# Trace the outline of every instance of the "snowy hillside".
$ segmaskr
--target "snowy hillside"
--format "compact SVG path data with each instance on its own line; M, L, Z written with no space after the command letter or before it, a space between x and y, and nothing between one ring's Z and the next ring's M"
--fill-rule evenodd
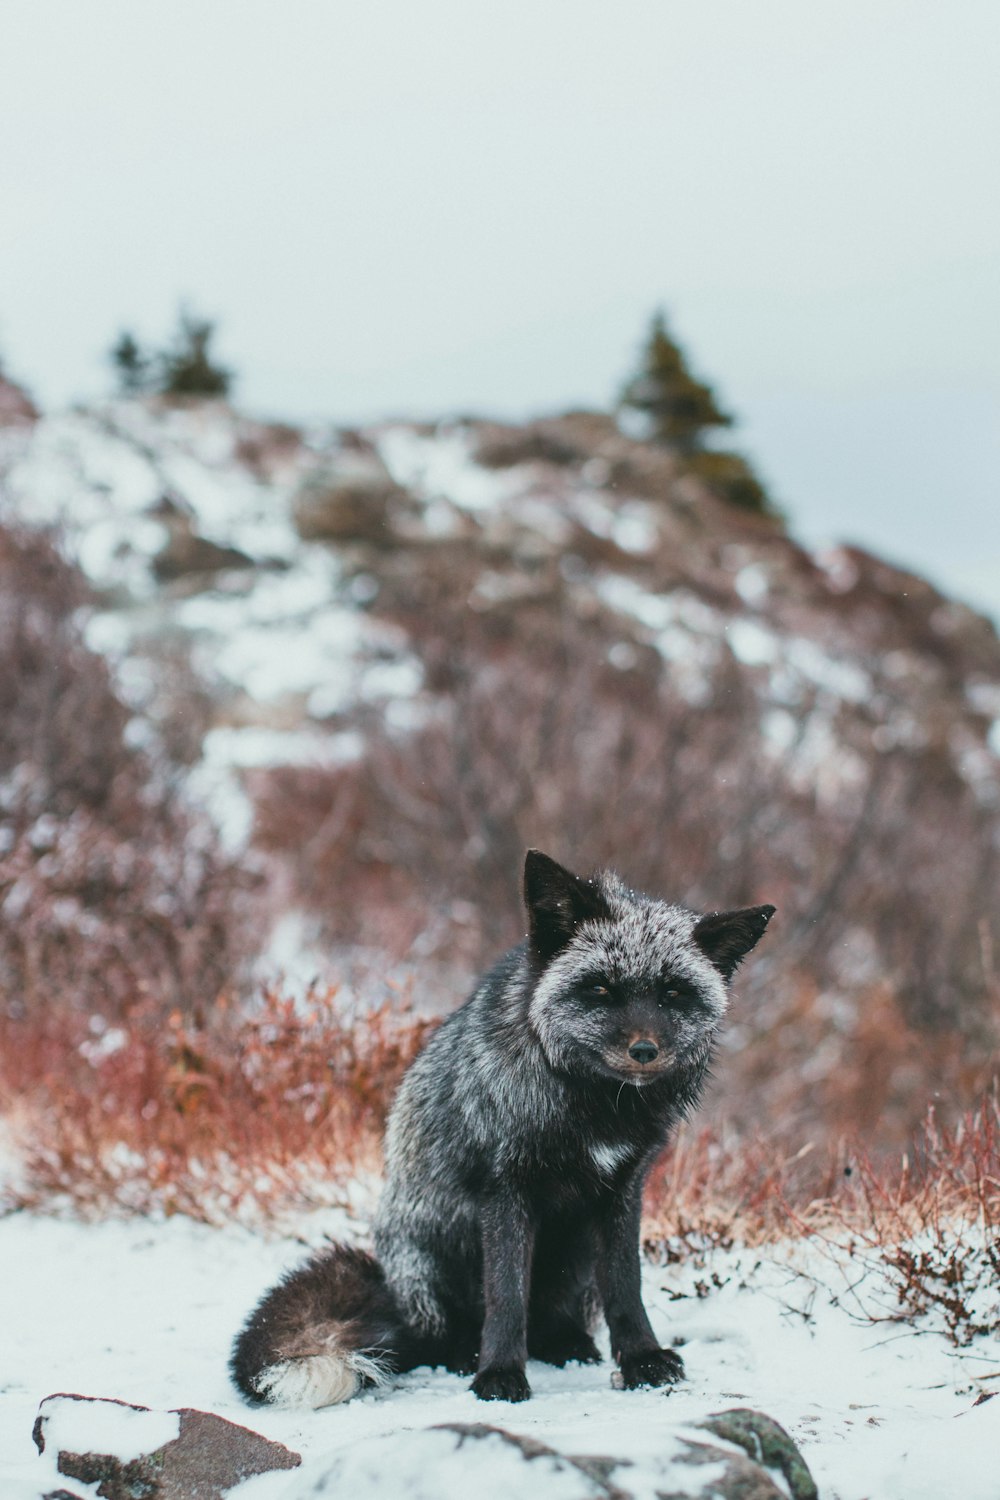
M1000 645L990 623L921 581L853 548L813 557L775 521L729 507L707 492L669 451L628 438L603 414L573 413L516 427L475 420L305 432L249 420L221 403L169 404L150 399L40 416L0 428L0 526L49 528L88 581L93 601L77 615L86 643L109 661L130 717L126 737L191 806L207 808L226 850L255 882L250 923L258 974L353 983L370 995L388 978L433 1012L455 1003L480 965L519 934L517 874L524 847L537 843L582 866L615 863L637 884L708 908L766 898L778 906L781 937L749 978L750 1007L729 1041L754 1089L769 1066L765 1038L779 1024L792 1041L789 1060L813 1070L816 1108L865 1121L870 1111L910 1129L925 1107L920 1036L962 1022L964 1068L980 1072L993 1048L997 943L991 893L1000 881ZM899 1056L843 1093L844 1057L863 1045Z
M260 1476L234 1492L254 1500L327 1492L462 1493L483 1483L471 1449L443 1455L432 1424L491 1421L567 1454L628 1459L614 1481L645 1495L680 1483L665 1450L722 1407L757 1407L791 1431L827 1500L993 1496L997 1403L996 1103L948 1131L990 1084L999 1040L995 892L1000 886L1000 645L989 622L887 563L847 547L816 558L774 521L731 509L703 490L672 453L625 437L607 415L580 412L514 427L476 420L306 432L253 421L220 404L166 405L150 399L44 416L10 401L0 414L0 1004L1 1251L17 1271L0 1285L9 1365L0 1395L0 1490L26 1500L61 1483L30 1441L38 1401L59 1389L171 1409L198 1404L301 1451L302 1470ZM224 1375L232 1333L265 1285L327 1231L362 1236L366 1214L304 1209L367 1196L388 1098L424 1032L414 1020L455 1004L479 966L521 933L517 872L529 844L581 867L613 863L637 885L709 909L768 899L780 908L766 952L735 988L713 1095L700 1115L717 1133L686 1136L649 1182L646 1291L656 1327L684 1344L689 1381L674 1393L612 1391L607 1369L530 1367L531 1405L485 1411L457 1377L420 1371L342 1408L305 1416L240 1407ZM906 1143L935 1102L918 1154L885 1162ZM290 982L261 994L261 977L281 970ZM43 1216L74 1209L97 1222Z

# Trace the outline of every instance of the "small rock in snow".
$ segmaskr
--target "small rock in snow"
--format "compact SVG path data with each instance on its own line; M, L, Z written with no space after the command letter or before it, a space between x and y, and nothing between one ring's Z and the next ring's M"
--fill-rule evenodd
M298 1467L302 1456L246 1428L209 1413L187 1407L164 1413L114 1399L59 1393L43 1399L31 1434L40 1453L56 1450L58 1473L86 1484L100 1484L99 1493L108 1500L132 1500L139 1494L146 1500L221 1500L227 1491L247 1478L277 1470ZM70 1490L50 1494L72 1496Z

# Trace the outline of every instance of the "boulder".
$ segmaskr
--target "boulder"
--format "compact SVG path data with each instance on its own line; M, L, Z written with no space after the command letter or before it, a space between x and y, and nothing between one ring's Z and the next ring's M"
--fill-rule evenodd
M148 513L165 527L166 541L154 558L152 565L154 574L161 583L189 575L212 574L225 569L251 567L254 561L241 550L214 542L195 531L192 516L186 507L169 495L164 495Z
M395 540L397 519L412 504L406 492L397 485L375 453L361 449L345 451L304 478L293 496L292 507L296 528L303 540L362 541L375 546L391 545Z
M207 1412L191 1408L159 1411L118 1400L60 1392L42 1400L32 1433L39 1452L54 1454L59 1474L87 1485L98 1485L97 1494L106 1500L220 1500L232 1487L253 1476L299 1466L302 1456L252 1431ZM48 1490L46 1500L79 1500L73 1489Z
M545 1500L626 1500L655 1493L662 1500L789 1500L817 1500L816 1486L792 1439L772 1418L745 1408L715 1414L694 1425L664 1427L660 1454L638 1461L627 1455L566 1455L532 1437L481 1423L456 1423L364 1440L333 1454L325 1467L310 1465L308 1486L291 1485L284 1500L330 1500L348 1494L352 1500L371 1500L404 1490L409 1500L435 1500L455 1492L488 1494L491 1500L517 1500L527 1494Z

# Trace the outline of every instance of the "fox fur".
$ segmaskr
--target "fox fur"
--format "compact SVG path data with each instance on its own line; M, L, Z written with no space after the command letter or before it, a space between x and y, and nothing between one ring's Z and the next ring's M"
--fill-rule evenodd
M529 851L523 876L529 935L481 979L469 999L434 1033L404 1078L387 1124L385 1188L374 1226L375 1255L336 1244L321 1252L266 1294L236 1339L230 1369L238 1389L252 1402L318 1407L346 1399L362 1386L427 1363L474 1375L472 1389L482 1399L524 1400L530 1395L525 1360L597 1362L601 1357L592 1337L600 1313L606 1319L620 1387L658 1386L683 1378L681 1358L657 1344L640 1296L639 1222L644 1178L673 1127L697 1102L727 1003L727 986L737 966L762 935L775 908L767 905L704 916L632 891L611 871L580 879L538 851Z

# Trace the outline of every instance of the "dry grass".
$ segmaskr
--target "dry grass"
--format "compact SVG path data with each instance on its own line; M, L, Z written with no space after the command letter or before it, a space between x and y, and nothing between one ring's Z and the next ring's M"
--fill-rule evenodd
M350 1202L349 1185L379 1171L382 1129L397 1084L432 1028L401 1004L346 1015L336 990L312 993L304 1005L268 990L250 1014L220 998L209 1023L174 1010L163 1023L154 1006L139 1006L109 1021L57 1006L29 1017L0 1013L0 1114L21 1145L23 1168L5 1208L68 1208L81 1215L180 1213L208 1223L273 1220L315 1206ZM701 1297L720 1284L711 1252L799 1240L829 1252L834 1281L849 1269L842 1298L849 1310L871 1322L908 1323L928 1315L958 1347L1000 1328L1000 1105L995 1087L977 1108L946 1129L931 1110L911 1151L874 1158L859 1141L824 1144L685 1127L655 1167L647 1185L644 1248L660 1264L693 1263L705 1272L694 1291Z
M344 1014L334 990L312 993L303 1005L268 990L248 1018L221 998L212 1009L211 1025L175 1010L163 1021L154 1007L137 1006L112 1022L56 1008L39 1015L0 1018L0 1113L17 1111L26 1162L13 1206L67 1205L80 1212L180 1213L210 1222L237 1217L259 1217L329 1199L349 1178L378 1167L384 1118L398 1081L431 1027L391 1004L359 1016Z
M206 1014L161 1013L148 1002L110 1019L51 1006L31 1014L0 1010L0 1113L32 1120L22 1204L61 1198L81 1208L180 1211L202 1219L249 1204L264 1214L379 1164L381 1131L398 1083L434 1025L415 1016L405 999L353 1014L335 988L313 992L301 1003L269 988L249 1011L222 996ZM873 1156L858 1139L837 1142L683 1126L646 1185L646 1231L649 1250L667 1259L707 1248L757 1244L791 1235L854 1236L858 1243L901 1243L929 1233L942 1241L957 1222L1000 1223L1000 1108L995 1088L978 1107L947 1127L932 1109L910 1151Z
M1000 1333L1000 1102L995 1088L953 1127L942 1127L932 1107L910 1152L874 1158L859 1141L842 1143L838 1149L791 1148L776 1141L683 1130L654 1170L647 1189L645 1253L664 1265L692 1261L705 1269L706 1278L695 1283L696 1295L708 1295L719 1282L711 1265L711 1252L784 1241L807 1241L828 1254L833 1281L846 1278L839 1299L850 1312L870 1323L909 1324L926 1316L959 1348L979 1335Z

